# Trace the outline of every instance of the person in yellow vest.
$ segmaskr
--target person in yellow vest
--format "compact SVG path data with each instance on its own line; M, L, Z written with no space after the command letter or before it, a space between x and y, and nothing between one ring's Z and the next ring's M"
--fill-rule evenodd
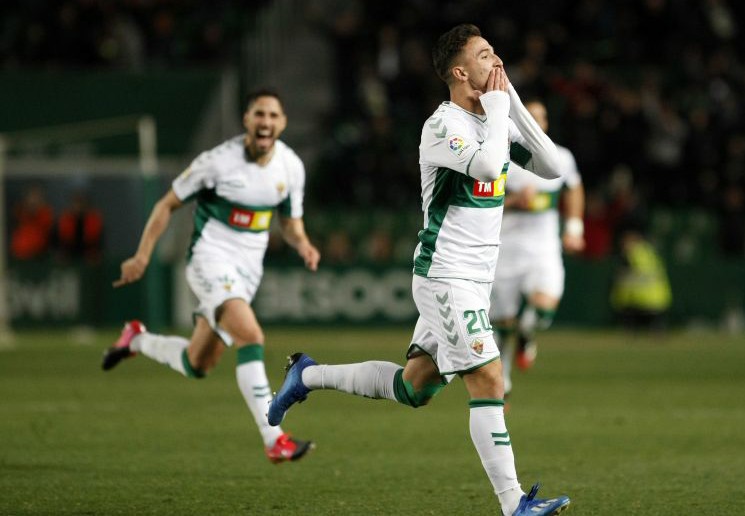
M664 322L664 317L672 302L672 293L664 262L652 245L639 231L631 229L625 231L620 237L620 248L623 264L616 277L611 292L611 307L625 325L632 328L660 328Z

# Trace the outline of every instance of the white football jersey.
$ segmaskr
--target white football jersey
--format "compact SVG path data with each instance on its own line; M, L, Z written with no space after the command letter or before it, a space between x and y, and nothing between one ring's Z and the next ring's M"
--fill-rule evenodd
M524 165L532 157L525 144L525 140L511 119L507 119L509 140L511 144L510 152L493 165L502 172L496 181L484 183L469 176L469 167L474 156L479 150L489 128L486 117L469 112L451 102L443 102L423 126L420 147L420 166L424 220L414 258L414 273L423 277L438 278L456 278L489 283L493 280L497 260L508 166L510 157Z
M199 155L184 172L173 181L172 189L181 201L195 200L194 227L188 258L194 255L234 261L256 256L256 251L265 252L267 245L271 220L275 209L284 217L302 218L305 175L303 163L293 150L281 141L275 141L274 154L269 163L263 166L246 159L243 134L233 138Z
M542 255L549 252L561 252L560 223L558 207L562 187L573 188L581 184L581 177L572 153L564 147L556 145L559 159L558 171L562 174L560 178L549 180L543 179L513 163L509 167L506 188L507 194L519 191L529 187L535 189L536 195L527 209L506 209L503 218L500 266L509 261L513 255L517 261L526 254L535 255Z

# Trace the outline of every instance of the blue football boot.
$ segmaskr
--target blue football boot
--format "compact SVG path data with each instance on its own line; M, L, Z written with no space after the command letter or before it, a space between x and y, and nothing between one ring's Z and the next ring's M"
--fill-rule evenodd
M566 496L561 496L549 499L536 499L535 497L541 484L538 483L533 486L528 494L521 497L519 504L512 516L524 516L528 515L535 516L552 516L560 513L570 505L570 499Z
M288 365L286 367L286 375L283 384L270 404L268 412L268 421L271 426L276 426L281 423L286 413L293 404L304 401L311 390L302 383L302 372L306 367L318 364L313 359L302 353L295 353L289 359Z

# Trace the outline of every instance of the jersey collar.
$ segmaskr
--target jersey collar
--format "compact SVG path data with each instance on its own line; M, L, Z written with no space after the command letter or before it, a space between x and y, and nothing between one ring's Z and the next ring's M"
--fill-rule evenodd
M450 101L443 101L441 105L450 108L460 111L475 118L481 122L484 123L487 119L486 115L479 115L475 113L469 111Z

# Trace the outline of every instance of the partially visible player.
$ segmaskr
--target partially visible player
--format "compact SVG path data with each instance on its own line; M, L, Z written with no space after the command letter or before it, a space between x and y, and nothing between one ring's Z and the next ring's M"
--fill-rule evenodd
M449 86L450 100L442 103L422 127L419 154L422 193L423 225L414 257L412 289L419 316L408 348L405 367L390 362L376 361L339 365L318 364L304 353L292 355L284 384L269 407L269 424L280 424L291 405L304 400L313 389L332 389L370 398L387 399L416 408L425 405L456 376L461 377L468 392L469 434L505 516L556 515L571 503L567 496L536 500L538 483L526 495L518 481L511 441L504 418L502 368L488 316L490 292L497 260L507 164L511 159L545 177L559 177L555 169L556 148L525 109L516 91L510 84L499 56L474 25L462 24L440 36L433 51L433 62L438 75ZM427 476L425 471L420 479L413 479L413 489ZM421 450L428 455L437 451ZM434 429L420 428L424 433Z
M492 289L491 319L498 332L500 352L502 357L506 396L511 390L511 373L513 358L518 368L527 369L533 365L537 352L534 336L536 331L546 329L551 325L564 290L565 273L562 258L562 249L569 254L584 250L583 222L584 208L584 190L574 157L568 149L557 145L561 178L549 180L543 179L512 162L507 173L505 211L503 220L499 260ZM528 101L524 105L545 132L548 128L547 108L539 101ZM560 206L563 211L563 234L560 230Z
M288 123L278 93L270 90L261 90L249 95L243 119L245 132L198 156L184 172L173 181L171 189L156 203L147 222L136 253L121 264L121 277L113 285L117 287L137 281L143 276L157 242L169 224L171 213L189 201L195 201L194 228L186 274L188 284L200 302L194 317L195 327L190 338L150 334L138 320L126 323L118 341L105 352L102 366L105 371L113 368L122 360L140 353L190 378L201 378L216 365L227 347L234 346L237 352L236 378L240 390L259 429L268 459L274 463L302 458L313 443L292 438L278 427L268 425L266 411L272 396L264 365L264 333L250 305L263 275L263 259L268 243L270 223L275 212L279 215L280 226L284 239L296 249L308 269L315 272L321 255L307 238L302 217L305 174L303 163L291 148L278 139Z

